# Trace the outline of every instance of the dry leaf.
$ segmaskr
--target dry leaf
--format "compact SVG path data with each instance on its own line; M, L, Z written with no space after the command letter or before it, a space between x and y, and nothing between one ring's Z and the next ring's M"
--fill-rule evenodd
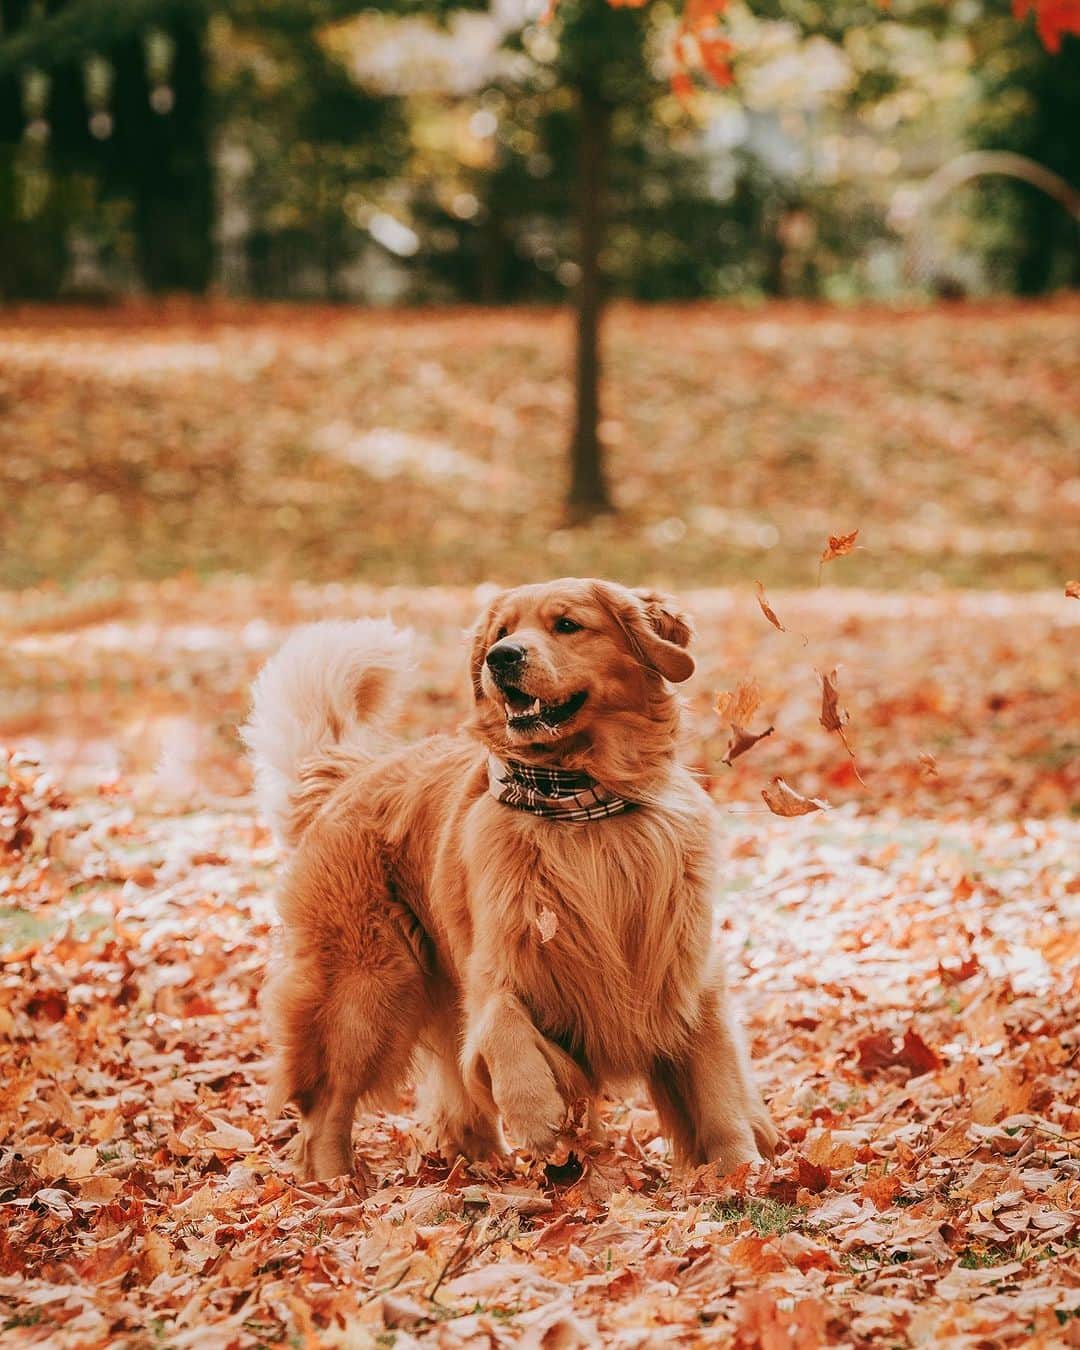
M1067 598L1076 598L1080 599L1080 580L1071 580L1066 583L1064 593Z
M715 709L718 716L730 725L731 735L722 763L729 766L739 757L761 740L773 733L774 728L771 724L765 731L755 734L748 731L746 725L757 711L761 697L758 681L753 676L741 681L733 692L722 692L717 695Z
M918 761L924 774L928 777L934 778L938 776L938 770L935 757L931 752L921 752L918 756Z
M763 584L759 580L755 583L759 605L767 620L778 630L782 632L787 631L768 602Z
M248 1130L236 1127L227 1122L212 1117L208 1117L216 1128L203 1136L200 1142L205 1146L220 1150L243 1152L248 1152L254 1149L255 1143L253 1136Z
M539 912L535 921L539 931L541 943L546 943L553 938L558 928L558 919L556 913L548 907L543 907Z
M849 554L854 549L859 530L858 528L848 534L837 536L829 536L827 546L821 555L820 562L824 563Z
M822 682L822 702L819 720L824 729L838 734L851 761L853 770L860 783L865 784L856 762L854 752L847 739L844 729L844 724L849 718L849 714L845 711L841 713L838 706L838 691L836 682L838 671L835 667L829 674L819 670L817 672Z
M838 692L836 684L838 671L835 667L831 673L827 674L819 670L817 672L822 682L822 706L819 720L824 729L831 732L840 732L848 716L846 712L841 716L838 706Z
M719 718L733 726L744 726L750 721L760 704L761 696L759 683L753 676L741 681L733 692L723 691L716 695L715 710Z
M755 734L750 733L741 727L732 727L732 735L721 763L730 766L734 760L745 753L761 740L771 735L775 729L771 724L765 731Z
M96 1147L82 1146L66 1151L61 1145L54 1145L39 1156L36 1162L37 1174L44 1179L52 1180L62 1177L73 1180L90 1177L100 1168Z
M775 777L770 788L762 789L761 794L770 811L774 814L784 817L795 817L829 809L829 803L819 798L807 798L791 789L781 777Z

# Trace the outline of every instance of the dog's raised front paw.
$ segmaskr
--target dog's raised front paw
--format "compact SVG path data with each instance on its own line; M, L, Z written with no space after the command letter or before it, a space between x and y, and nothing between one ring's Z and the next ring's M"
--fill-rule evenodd
M512 1143L540 1156L546 1156L552 1152L566 1116L566 1106L555 1086L553 1077L548 1073L547 1080L537 1083L517 1082L497 1095L497 1101L505 1131Z

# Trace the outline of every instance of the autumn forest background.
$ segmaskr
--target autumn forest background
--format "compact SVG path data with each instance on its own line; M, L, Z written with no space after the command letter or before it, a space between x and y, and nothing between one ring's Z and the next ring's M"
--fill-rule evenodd
M219 1346L1052 1346L1080 1344L1080 744L1080 12L1074 0L673 2L376 0L0 0L0 1336L6 1345ZM683 755L715 799L720 880L715 931L783 1145L772 1165L677 1175L647 1099L632 1092L603 1103L606 1143L567 1133L556 1157L470 1165L429 1152L410 1096L358 1120L354 1140L376 1183L297 1184L285 1160L293 1122L266 1120L267 1054L256 999L276 938L277 855L254 804L238 734L254 673L295 623L387 612L417 634L404 736L456 728L464 711L463 633L495 586L571 573L673 590L696 618L698 674L687 687Z

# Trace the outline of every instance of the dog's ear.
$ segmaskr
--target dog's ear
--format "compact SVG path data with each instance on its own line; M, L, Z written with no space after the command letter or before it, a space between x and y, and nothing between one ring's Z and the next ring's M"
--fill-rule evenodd
M662 639L681 648L687 648L695 635L692 622L689 616L679 610L673 598L652 590L634 587L633 593L641 599L645 606L648 621Z
M478 703L485 697L481 681L481 675L487 650L490 645L490 629L495 610L502 597L502 592L491 600L484 610L471 631L470 644L469 672L474 701Z
M602 583L598 588L600 599L613 615L626 635L634 652L645 664L673 683L685 682L694 673L695 663L686 648L693 636L693 630L689 620L669 598L650 590L628 590Z

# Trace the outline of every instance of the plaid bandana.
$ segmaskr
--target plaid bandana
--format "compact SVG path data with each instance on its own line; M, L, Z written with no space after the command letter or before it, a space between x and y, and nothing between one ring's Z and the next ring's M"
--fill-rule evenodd
M636 803L609 792L584 773L526 765L515 761L502 761L492 753L488 760L489 790L496 800L513 807L544 817L577 823L613 816L634 808Z

